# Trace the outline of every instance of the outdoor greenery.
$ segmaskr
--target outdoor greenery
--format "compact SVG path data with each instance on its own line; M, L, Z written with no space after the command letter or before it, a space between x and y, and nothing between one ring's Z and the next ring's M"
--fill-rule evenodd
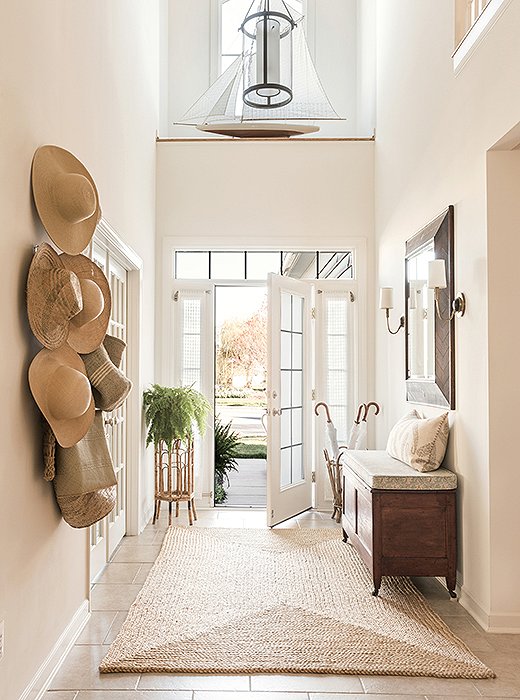
M223 504L227 499L227 495L224 484L229 487L229 481L228 472L233 471L238 471L238 465L236 460L236 456L237 447L240 441L238 433L232 431L232 423L223 424L217 416L215 423L215 495L214 500L215 504Z
M152 443L156 446L163 440L167 447L171 451L175 440L184 440L193 437L193 432L196 425L201 435L205 433L207 417L211 409L210 404L202 394L191 387L165 387L154 383L151 388L143 393L143 404L148 431L146 442L147 446Z
M265 302L261 308L246 320L227 320L222 324L216 359L216 365L217 383L222 387L237 392L233 387L233 379L240 375L243 375L246 388L251 388L255 375L265 376L267 364L267 306Z
M266 442L258 438L242 438L238 444L236 450L236 458L255 459L267 459L267 449Z

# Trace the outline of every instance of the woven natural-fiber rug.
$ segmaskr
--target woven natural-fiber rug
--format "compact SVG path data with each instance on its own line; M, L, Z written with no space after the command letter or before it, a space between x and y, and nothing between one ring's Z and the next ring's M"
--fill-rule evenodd
M101 672L153 672L231 674L282 673L363 674L473 678L491 678L494 673L484 666L441 620L408 578L385 578L379 598L373 598L369 573L352 547L343 543L337 529L309 529L251 530L173 527L167 532L161 552L118 635L101 664Z

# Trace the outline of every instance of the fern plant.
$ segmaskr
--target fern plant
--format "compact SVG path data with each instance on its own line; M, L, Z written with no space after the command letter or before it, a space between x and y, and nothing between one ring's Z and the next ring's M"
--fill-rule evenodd
M240 440L238 433L232 431L232 423L223 424L217 416L215 423L215 495L214 500L215 504L223 504L227 499L227 494L224 483L229 487L229 482L228 471L238 471L238 464L235 458L236 453Z
M187 441L192 438L195 425L202 436L205 432L207 417L211 409L209 402L201 393L191 387L165 387L154 383L151 388L143 393L143 403L148 431L146 441L147 446L152 443L157 447L163 440L169 450L173 449L173 443L177 440Z

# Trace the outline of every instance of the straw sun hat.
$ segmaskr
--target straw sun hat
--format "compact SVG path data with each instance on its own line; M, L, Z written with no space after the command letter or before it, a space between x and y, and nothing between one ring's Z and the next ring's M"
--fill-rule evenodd
M81 253L89 244L101 214L96 186L89 172L73 154L62 148L51 145L46 145L36 149L32 166L32 186L35 204L42 223L53 242L63 251L73 255Z
M95 409L90 383L87 377L84 364L78 354L67 345L63 345L61 348L53 350L43 349L34 358L29 368L29 385L35 401L54 432L58 444L64 447L71 447L85 436L93 422Z
M63 254L58 257L65 268L78 277L83 301L82 311L73 317L70 322L68 344L79 353L90 353L101 345L105 336L111 314L111 296L109 284L102 270L91 260L85 256Z
M50 349L58 348L66 342L69 332L70 319L77 315L81 311L83 303L80 283L76 275L66 268L54 250L47 244L43 243L38 248L32 259L27 280L27 306L29 323L32 331L41 344Z
M92 385L96 408L109 412L115 410L121 406L132 389L132 383L119 368L122 353L126 345L121 339L106 335L102 345L91 353L82 355L87 375Z

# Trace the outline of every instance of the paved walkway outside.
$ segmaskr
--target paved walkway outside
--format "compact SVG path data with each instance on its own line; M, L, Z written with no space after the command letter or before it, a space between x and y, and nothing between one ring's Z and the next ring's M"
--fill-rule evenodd
M227 506L266 506L266 465L267 463L265 459L238 459L238 472L229 472L230 486L226 488L228 498L224 505Z

